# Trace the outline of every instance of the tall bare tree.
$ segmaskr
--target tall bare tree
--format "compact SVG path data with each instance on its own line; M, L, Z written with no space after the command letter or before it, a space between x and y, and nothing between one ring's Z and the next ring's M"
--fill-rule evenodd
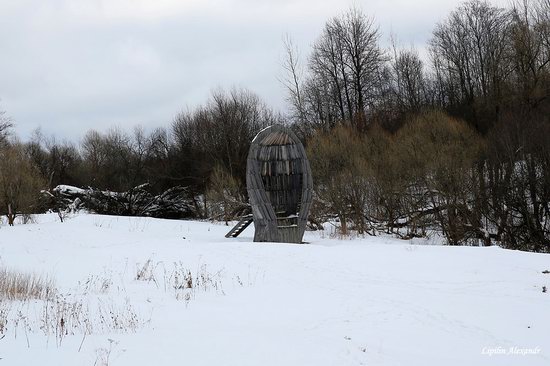
M334 127L337 122L346 121L357 126L366 125L366 115L379 97L380 79L380 72L385 59L384 54L378 43L380 35L373 19L367 17L359 8L352 8L345 13L326 22L321 35L314 44L308 61L305 75L300 82L298 74L297 52L291 43L285 42L287 56L284 66L288 75L289 98L294 110L299 111L302 120L306 120L309 124L321 126L326 129Z
M487 1L473 0L463 4L449 15L445 21L437 25L430 43L430 49L433 63L445 94L446 107L457 109L466 115L467 119L483 132L487 131L493 121L497 120L503 103L503 85L506 81L510 71L509 59L507 55L509 24L510 19L505 9L491 5Z
M13 124L12 119L8 116L7 116L6 112L0 109L0 146L5 146L8 140L9 135L10 135Z

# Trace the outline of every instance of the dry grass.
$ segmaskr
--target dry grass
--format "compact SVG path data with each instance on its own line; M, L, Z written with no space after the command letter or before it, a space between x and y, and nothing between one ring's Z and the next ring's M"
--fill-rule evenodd
M97 299L95 300L78 296L57 295L53 300L44 302L37 322L33 322L30 331L42 331L46 336L54 335L59 346L66 336L78 334L88 335L91 334L102 334L115 332L122 333L135 332L147 322L140 317L131 304L127 301L124 303L116 303L110 299ZM37 329L36 325L37 323L41 325Z
M143 265L137 264L135 280L149 282L153 282L158 285L155 274L156 267L161 263L154 264L152 259L148 259Z
M58 347L66 336L78 334L83 334L84 339L86 335L119 332L123 333L134 332L146 323L137 313L127 299L122 303L116 302L109 297L93 296L88 296L89 292L104 294L108 291L112 283L112 279L101 276L92 276L83 284L78 283L84 291L77 291L73 294L64 294L57 290L53 281L45 276L0 268L0 339L10 333L16 338L22 335L26 338L29 347L29 333L42 333L47 337L54 336Z
M32 273L25 273L0 267L0 300L23 300L21 301L36 299L44 300L51 299L56 293L54 281L47 277Z
M221 295L225 295L222 284L223 270L218 271L214 273L209 272L206 265L199 266L194 273L181 262L177 263L175 262L172 269L165 270L164 275L164 285L165 291L173 291L174 295L177 300L184 300L187 302L195 298L198 292L208 292L212 291Z
M163 262L155 262L150 258L142 264L138 263L136 266L136 274L134 278L136 281L153 282L159 289L163 287L165 292L172 292L177 300L184 300L187 302L196 296L197 292L208 292L212 291L222 295L225 295L222 284L223 269L213 273L209 272L206 265L201 265L194 271L190 269L180 262L174 262L172 267L167 268Z
M26 338L29 347L29 334L43 333L47 338L54 337L57 346L61 346L65 337L79 334L83 336L83 342L87 335L96 334L122 333L135 332L148 322L140 316L129 302L117 303L109 299L98 299L82 298L78 296L56 295L53 299L41 301L0 301L0 339L11 333L16 339L22 336Z
M11 310L11 308L10 304L5 301L0 301L0 339L2 338L5 333L7 329L8 321L8 317Z

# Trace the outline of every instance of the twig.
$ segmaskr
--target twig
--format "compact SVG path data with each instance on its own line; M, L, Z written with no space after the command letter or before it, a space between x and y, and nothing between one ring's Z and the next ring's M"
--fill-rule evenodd
M80 352L82 347L87 334L87 332L85 331L81 342L79 347L78 352Z

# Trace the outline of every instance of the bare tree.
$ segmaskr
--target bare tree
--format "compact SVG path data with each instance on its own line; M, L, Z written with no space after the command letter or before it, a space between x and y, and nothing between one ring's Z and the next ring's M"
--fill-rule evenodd
M40 194L40 190L44 188L44 184L38 171L27 156L23 145L16 143L12 143L2 148L2 159L0 159L0 210L7 215L9 225L13 225L16 216L20 214L31 213L38 209L36 208Z
M493 6L484 1L473 0L463 4L457 9L443 22L437 25L430 43L430 49L432 56L432 62L438 76L438 80L444 84L440 87L446 95L446 107L457 108L466 108L467 118L479 129L485 132L492 122L497 119L503 102L503 86L510 72L509 60L507 56L509 17L505 9Z
M384 60L383 53L378 44L380 36L372 18L367 18L363 12L357 8L352 8L344 15L343 24L341 28L344 47L346 65L350 72L354 91L354 104L358 119L358 123L364 123L364 113L366 112L367 104L375 99L379 81L377 76L382 62Z
M385 58L379 44L379 32L372 19L365 16L363 12L356 8L352 8L344 14L331 19L326 23L321 35L314 44L308 63L308 75L304 83L302 100L304 105L304 109L313 111L312 116L316 116L326 126L332 127L338 121L347 121L358 126L365 124L365 115L374 104L379 96L380 80L379 74Z
M246 159L251 141L258 131L267 126L277 122L282 123L282 118L265 105L256 94L246 90L233 89L229 92L219 91L214 92L211 99L207 104L192 111L179 114L173 124L172 131L174 138L174 152L178 157L180 166L178 172L174 172L174 176L196 187L202 191L208 186L210 176L215 166L219 165L228 174L242 183L245 181Z
M282 63L284 74L280 81L284 86L287 91L287 100L293 110L293 119L298 123L304 126L307 122L302 92L302 83L303 71L300 62L299 50L293 42L291 37L287 34L283 39L285 53L285 57Z
M512 8L511 39L511 53L510 57L513 62L513 81L519 88L518 98L529 108L535 108L548 97L545 87L548 83L547 79L550 68L550 6L546 0L532 2L524 1L517 1Z
M408 49L398 49L394 43L392 49L393 53L390 65L392 78L391 83L391 89L396 107L401 112L418 112L420 108L428 104L428 87L423 63L419 56L418 52L414 48Z
M8 141L8 138L11 133L11 130L13 126L13 122L11 118L7 116L5 111L1 110L0 111L0 146L5 146Z

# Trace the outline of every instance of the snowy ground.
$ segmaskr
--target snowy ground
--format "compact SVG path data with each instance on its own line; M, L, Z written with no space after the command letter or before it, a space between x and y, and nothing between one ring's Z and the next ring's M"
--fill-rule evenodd
M1 303L9 321L0 342L0 365L260 365L420 365L550 365L550 293L542 293L542 286L550 287L550 275L541 272L550 269L550 256L492 248L450 247L413 243L386 237L374 237L344 241L329 238L327 234L306 233L307 245L252 243L253 228L248 228L238 239L224 239L227 226L200 222L80 215L61 223L54 215L38 217L40 223L0 228L0 266L48 275L55 279L59 294L53 306L37 301L22 303ZM59 310L60 300L72 313L81 311L84 316L76 316L71 329L61 334L52 324L51 308ZM191 271L192 287L187 289L185 277Z

